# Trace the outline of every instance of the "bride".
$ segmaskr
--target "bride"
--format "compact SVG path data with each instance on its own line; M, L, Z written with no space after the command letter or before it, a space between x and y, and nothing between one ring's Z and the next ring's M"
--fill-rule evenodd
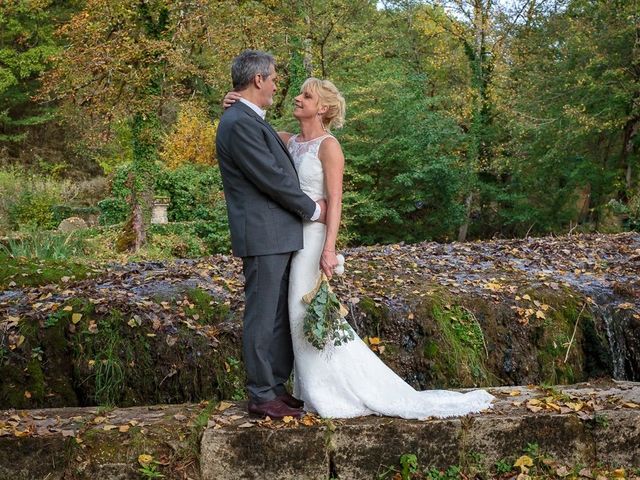
M416 391L383 363L354 332L353 340L338 346L328 346L325 351L318 350L306 340L303 331L303 321L307 306L301 298L314 288L322 271L330 278L339 261L336 256L336 244L341 214L344 156L338 141L329 131L342 126L345 114L345 100L332 82L309 77L302 86L301 92L295 99L294 116L300 124L300 133L295 135L284 132L278 132L289 151L298 172L301 189L314 200L324 198L327 204L326 223L304 222L304 249L294 253L289 278L289 313L294 354L294 396L303 401L306 411L316 412L323 417L348 418L374 414L412 419L459 416L489 408L494 397L482 389L464 393L441 390ZM228 106L241 96L231 91L225 98L224 105Z

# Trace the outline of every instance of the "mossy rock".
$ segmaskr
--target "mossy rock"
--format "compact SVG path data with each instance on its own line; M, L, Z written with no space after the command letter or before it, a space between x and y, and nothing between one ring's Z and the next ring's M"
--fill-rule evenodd
M213 339L179 322L167 332L154 330L148 322L138 325L133 314L126 314L115 309L106 315L95 313L93 304L86 299L74 299L43 320L25 318L20 323L20 345L13 350L4 351L0 359L0 408L29 408L96 405L117 405L122 406L192 402L213 398L241 399L245 397L244 384L244 368L241 362L241 343L239 334L234 329L222 331ZM209 314L201 316L207 322L216 323L220 318L229 319L228 306L207 302L206 306L210 308Z
M516 384L567 383L587 380L592 374L601 375L612 370L607 341L588 305L582 310L586 298L568 288L556 289L544 287L518 290L518 295L527 296L528 300L498 299L471 293L452 295L444 286L424 284L414 287L413 294L406 294L402 300L376 302L370 297L360 297L352 322L361 336L372 335L379 336L384 346L383 360L416 389L511 385ZM515 314L518 305L535 307L533 317L524 319ZM544 318L536 317L537 310L543 311L535 305L545 305ZM580 317L575 334L572 333L579 315Z
M78 405L78 400L73 384L73 368L68 343L65 337L65 323L61 322L54 326L48 327L41 326L37 320L25 319L20 326L20 334L24 339L19 347L7 353L0 367L0 376L3 380L0 384L0 404L5 408L28 408Z

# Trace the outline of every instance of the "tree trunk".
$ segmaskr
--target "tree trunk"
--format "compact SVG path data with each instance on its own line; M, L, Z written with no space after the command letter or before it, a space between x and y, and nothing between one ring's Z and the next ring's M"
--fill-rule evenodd
M130 199L131 213L122 236L121 248L126 248L136 252L146 243L146 227L149 222L152 205L156 173L155 159L156 161L159 128L156 115L139 113L133 116L131 122L133 149L133 160L130 181L131 195Z
M633 151L634 147L634 138L636 135L640 126L640 117L635 117L628 120L623 129L623 140L619 164L625 173L625 183L626 191L623 197L626 199L629 195L633 186L632 183L632 165L629 158Z
M471 213L471 209L473 200L473 192L470 192L467 196L465 200L465 222L460 226L458 234L458 241L462 242L466 241L467 234L468 232L468 228L470 224Z

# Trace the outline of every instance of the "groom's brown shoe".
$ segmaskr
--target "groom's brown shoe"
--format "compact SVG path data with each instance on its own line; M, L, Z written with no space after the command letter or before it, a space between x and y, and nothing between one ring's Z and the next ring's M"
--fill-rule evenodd
M250 414L257 415L264 417L268 416L273 419L280 419L286 416L290 416L296 418L300 418L304 412L299 409L292 408L287 405L281 400L276 398L276 399L267 402L257 403L250 401L248 405L248 410Z
M304 402L303 401L296 398L287 392L286 392L276 397L276 398L280 400L288 406L292 408L300 409L304 406Z

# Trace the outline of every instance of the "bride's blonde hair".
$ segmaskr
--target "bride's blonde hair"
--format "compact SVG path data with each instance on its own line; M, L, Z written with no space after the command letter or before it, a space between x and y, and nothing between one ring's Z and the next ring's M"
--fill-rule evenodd
M341 128L344 123L346 108L345 100L342 95L336 87L331 81L311 77L306 79L301 88L301 92L310 91L316 93L319 98L319 105L326 106L327 110L322 116L322 122L325 129L336 128Z

